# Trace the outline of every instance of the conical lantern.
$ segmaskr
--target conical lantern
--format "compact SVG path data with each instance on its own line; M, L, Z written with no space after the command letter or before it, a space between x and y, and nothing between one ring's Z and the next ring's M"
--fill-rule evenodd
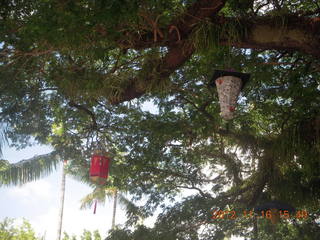
M104 184L106 180L108 177L109 168L110 158L98 151L93 154L91 158L90 171L90 179L100 184Z
M234 113L236 106L237 100L239 96L240 92L249 78L250 74L243 73L232 71L219 70L215 70L214 74L212 78L212 84L215 84L217 88L220 105L221 117L226 120L230 120L234 117Z

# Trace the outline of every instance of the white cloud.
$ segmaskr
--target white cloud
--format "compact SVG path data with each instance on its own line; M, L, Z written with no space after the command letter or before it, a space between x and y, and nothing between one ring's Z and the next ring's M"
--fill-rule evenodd
M36 216L35 215L31 221L30 219L30 222L32 226L39 235L41 236L45 235L47 237L44 239L56 239L56 234L58 215L58 209L53 207L48 209L48 211L44 214Z
M51 191L52 187L50 183L48 181L44 180L39 180L37 181L28 183L19 187L14 187L8 190L8 192L9 196L14 197L17 199L20 199L22 203L26 204L33 203L37 203L40 201L47 201L53 198L52 197Z
M81 235L84 229L92 231L99 230L100 234L105 237L108 230L110 229L111 225L112 208L110 203L110 207L103 207L98 205L97 212L95 215L92 210L79 210L79 204L73 201L71 202L66 202L64 209L63 225L62 232L66 231L70 235ZM58 219L58 207L51 207L45 214L34 216L31 222L32 225L38 234L43 235L45 234L47 240L56 239L57 235ZM125 221L123 212L118 211L116 218L117 223L122 223Z

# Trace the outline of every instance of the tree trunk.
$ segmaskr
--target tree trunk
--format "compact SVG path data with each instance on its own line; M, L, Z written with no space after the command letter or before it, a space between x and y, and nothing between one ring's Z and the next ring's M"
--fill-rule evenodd
M57 240L59 240L61 239L62 227L63 216L64 204L65 188L66 182L66 176L65 165L67 161L64 161L63 165L62 174L61 184L60 195L60 203L59 214L58 223L57 236Z
M115 221L116 211L117 203L118 193L117 189L115 189L114 194L113 209L112 224L111 228L114 229L115 225Z

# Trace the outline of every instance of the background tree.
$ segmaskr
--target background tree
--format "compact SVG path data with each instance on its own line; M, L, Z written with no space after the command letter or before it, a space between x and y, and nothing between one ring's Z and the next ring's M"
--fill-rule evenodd
M0 235L2 240L40 240L44 238L40 238L36 237L35 233L32 228L29 222L25 220L24 220L22 224L19 225L21 226L15 226L14 223L13 219L6 218L1 222L0 223Z
M66 188L66 169L67 160L64 160L62 168L62 173L60 187L60 193L59 212L57 228L57 240L60 240L61 238L63 221L64 205L65 194Z
M91 193L87 195L81 200L82 204L81 205L81 209L90 208L94 204L98 203L105 204L106 200L106 198L111 199L113 199L112 218L112 223L111 227L112 229L115 227L116 211L118 203L118 198L120 197L120 201L125 202L125 203L130 202L121 194L119 197L119 194L116 188L111 188L105 189L104 187L100 187L95 189L93 189L95 190Z
M85 230L84 230L81 236L80 236L80 240L100 240L102 239L100 234L99 231L96 230L92 232ZM70 237L66 232L64 232L64 236L62 240L75 240L79 239L75 236Z

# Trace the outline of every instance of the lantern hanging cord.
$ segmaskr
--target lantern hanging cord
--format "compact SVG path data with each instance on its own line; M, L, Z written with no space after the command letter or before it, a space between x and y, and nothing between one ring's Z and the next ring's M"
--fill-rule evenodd
M224 69L229 70L235 71L234 70L231 65L232 65L232 49L229 45L227 48L226 46L226 51L223 55L223 59Z
M96 214L97 204L97 200L95 200L94 207L93 215L94 214Z
M104 143L106 142L99 140L101 141L97 141L97 149L100 151L102 152L100 153L107 154L109 155L110 151L109 149L111 149Z
M98 141L97 144L97 148L99 151L106 152L106 148L105 144L101 141Z
M226 125L226 132L229 133L230 127L230 123L231 122L227 121L225 127Z

